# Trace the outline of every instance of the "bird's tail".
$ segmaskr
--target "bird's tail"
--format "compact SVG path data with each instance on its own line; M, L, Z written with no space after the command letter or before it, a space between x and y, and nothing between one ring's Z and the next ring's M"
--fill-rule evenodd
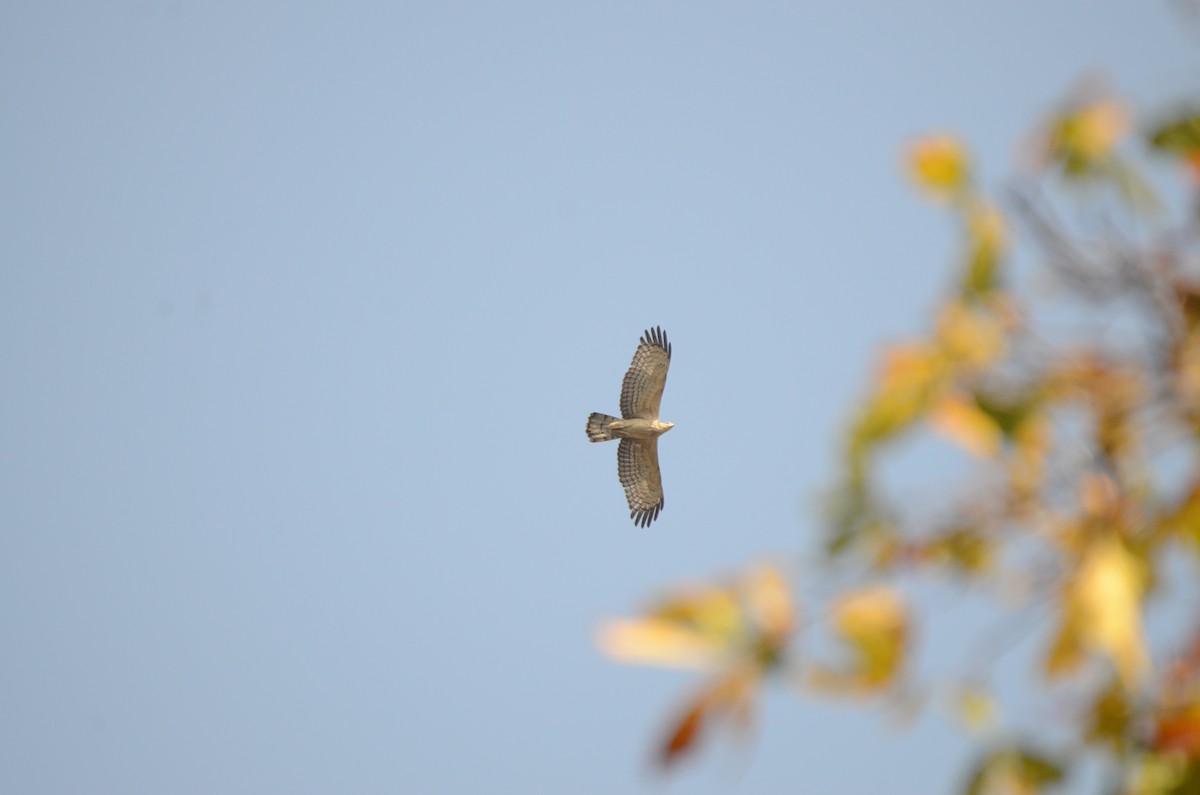
M614 437L609 430L609 425L618 418L599 413L592 413L587 420L586 431L589 441L594 442L599 442L613 439Z

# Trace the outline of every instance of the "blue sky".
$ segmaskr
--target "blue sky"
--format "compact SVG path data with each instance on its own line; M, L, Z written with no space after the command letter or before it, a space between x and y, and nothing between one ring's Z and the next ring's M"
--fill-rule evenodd
M0 424L0 790L31 793L388 792L807 792L952 791L969 760L965 740L936 714L897 734L881 714L776 694L768 699L755 752L719 750L665 783L646 775L645 752L691 682L685 675L615 666L592 649L591 630L678 579L717 575L765 555L807 549L817 531L813 495L834 476L834 441L880 342L917 328L944 286L954 240L947 219L912 197L897 173L897 146L927 128L955 128L974 142L990 185L1006 173L1016 140L1040 112L1095 66L1146 108L1193 90L1200 48L1173 4L1104 2L914 3L709 2L507 3L9 2L0 9L0 366L6 374ZM667 509L649 530L632 527L616 477L614 446L588 445L582 428L588 411L616 412L620 379L644 327L666 328L675 349L662 415L678 425L661 443Z

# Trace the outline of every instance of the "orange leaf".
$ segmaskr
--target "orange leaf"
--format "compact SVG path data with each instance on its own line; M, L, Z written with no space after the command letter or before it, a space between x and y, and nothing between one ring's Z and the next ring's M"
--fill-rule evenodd
M682 754L691 749L698 738L702 723L711 704L709 699L701 697L690 704L669 734L666 742L662 747L658 756L658 763L665 768L677 761Z
M957 394L946 394L932 406L929 413L929 422L940 432L956 442L969 452L980 457L990 457L998 453L1001 448L1003 435L999 426L993 418L979 408L974 401Z
M1200 150L1188 152L1185 158L1191 169L1193 180L1200 187Z
M1200 715L1193 712L1175 715L1159 720L1154 737L1153 746L1159 750L1181 752L1193 758L1200 757Z
M752 666L742 665L703 687L687 705L679 719L674 722L657 755L657 762L664 768L670 767L697 744L706 725L714 721L728 722L734 729L745 730L750 726L755 689L759 681L759 671Z

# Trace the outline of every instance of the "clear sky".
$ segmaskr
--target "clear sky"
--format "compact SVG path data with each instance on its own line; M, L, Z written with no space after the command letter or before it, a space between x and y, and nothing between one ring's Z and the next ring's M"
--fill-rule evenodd
M646 774L646 750L692 681L687 675L612 665L591 646L597 620L630 611L671 581L720 574L765 554L806 549L817 531L812 496L834 476L834 441L880 342L916 329L944 286L954 241L947 218L912 197L897 173L896 147L918 131L951 127L974 141L991 184L1006 173L1018 135L1085 71L1100 66L1117 88L1149 106L1195 88L1200 40L1171 2L1017 0L1005 3L613 0L606 2L68 2L9 0L0 6L0 373L0 791L18 793L400 793L841 792L950 792L969 761L964 740L937 714L898 734L879 713L772 694L754 754L719 748L665 784ZM617 480L614 445L588 445L583 428L588 411L616 412L620 380L643 327L666 328L675 352L661 413L677 425L660 445L667 508L649 530L632 526Z

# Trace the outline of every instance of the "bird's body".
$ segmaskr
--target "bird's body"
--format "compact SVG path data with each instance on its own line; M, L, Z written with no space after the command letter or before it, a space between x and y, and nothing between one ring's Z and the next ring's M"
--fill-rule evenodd
M589 438L593 441L603 441L614 438L625 438L643 440L653 440L673 427L673 423L662 422L656 419L651 420L639 418L621 419L593 413L592 417L600 417L606 419L608 423L603 423L601 433L607 433L607 438L592 438L589 430Z
M643 335L623 382L620 402L622 418L596 413L589 415L586 428L588 439L593 442L621 439L618 449L618 475L625 492L634 523L646 527L659 515L664 503L657 451L657 438L673 427L673 423L660 421L658 415L672 350L664 332L656 327Z

